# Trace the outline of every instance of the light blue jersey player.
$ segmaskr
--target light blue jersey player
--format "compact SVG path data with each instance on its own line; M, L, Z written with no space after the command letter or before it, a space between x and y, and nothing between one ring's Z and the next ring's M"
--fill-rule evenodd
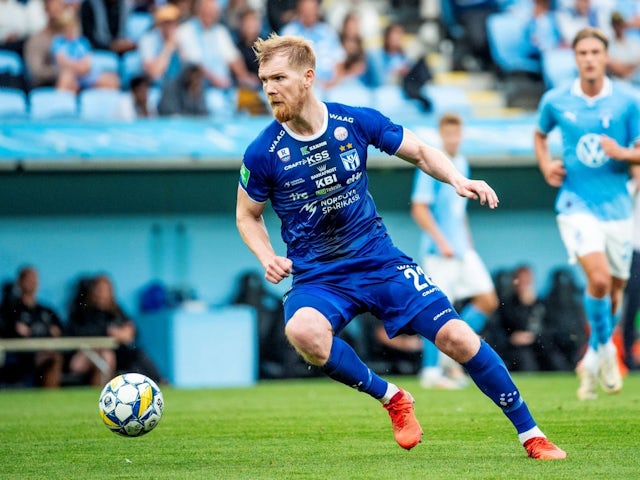
M534 138L535 149L541 171L549 184L559 189L555 205L559 230L571 261L580 263L587 279L584 304L591 330L589 346L577 369L581 381L576 395L583 400L595 399L598 380L605 393L617 393L622 387L616 348L611 340L612 332L617 322L624 287L629 275L632 250L632 201L628 190L629 164L640 162L640 115L637 97L623 85L613 83L606 75L608 40L600 30L586 27L577 34L573 46L579 77L570 85L547 92L540 101L538 128ZM551 159L546 136L557 126L562 133L563 161Z
M448 355L465 366L473 381L498 405L513 424L529 456L544 459L565 458L566 453L547 440L536 424L501 359L457 314L447 298L416 263L393 245L367 188L367 147L372 145L391 155L396 155L454 187L458 195L476 199L494 209L498 202L495 192L483 181L471 180L459 173L442 152L421 142L413 133L392 122L377 111L318 101L314 93L315 53L307 39L274 35L265 40L260 39L254 44L259 66L259 75L276 120L260 133L246 150L240 174L237 200L236 221L241 237L263 266L266 280L276 283L293 273L293 286L284 299L286 337L307 362L317 366L329 377L378 399L390 415L396 442L405 449L411 449L421 441L423 431L415 416L412 395L384 380L364 364L350 345L335 335L357 314L369 311L381 319L388 334L419 333L432 341ZM275 253L264 224L263 213L268 201L282 222L281 235L287 245L286 257Z
M469 300L460 312L461 318L467 322L476 333L480 334L488 318L498 306L498 300L491 277L482 260L474 248L467 212L468 199L458 195L450 185L438 181L420 170L416 170L411 201L411 215L421 230L419 256L423 268L452 302ZM468 382L459 365L438 352L437 348L430 342L424 342L420 383L425 388L443 388L452 389L464 387ZM467 159L460 151L463 135L462 118L455 113L443 114L438 123L438 130L443 150L458 171L466 177L471 173Z

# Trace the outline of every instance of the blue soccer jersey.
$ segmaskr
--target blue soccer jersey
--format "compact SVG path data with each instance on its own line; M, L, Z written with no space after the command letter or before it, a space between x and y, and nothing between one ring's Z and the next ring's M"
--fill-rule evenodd
M432 214L441 231L454 250L457 257L461 258L471 247L467 226L466 211L468 199L460 196L451 185L441 182L417 169L415 175L412 196L412 201L429 205ZM421 258L428 254L440 254L437 246L431 235L423 231L421 235L419 251ZM468 162L465 157L459 154L455 156L452 160L458 171L468 178L470 172Z
M632 214L631 200L626 185L629 174L628 163L608 158L600 147L601 134L615 139L622 147L629 147L640 140L640 115L637 100L629 90L622 85L612 83L607 77L601 94L593 98L586 97L581 90L579 80L570 85L551 90L544 95L540 102L538 128L542 133L547 134L557 126L562 132L563 160L566 171L566 176L556 199L556 211L562 214L589 212L601 220L617 220L630 218Z
M387 233L368 190L368 179L366 171L368 145L373 145L382 151L394 155L403 139L403 129L375 110L328 103L325 124L318 135L306 137L295 134L284 125L274 121L250 144L245 153L239 183L255 202L270 201L274 210L282 222L281 234L288 248L287 255L293 262L294 274L302 274L320 262L360 256L382 238L389 242Z

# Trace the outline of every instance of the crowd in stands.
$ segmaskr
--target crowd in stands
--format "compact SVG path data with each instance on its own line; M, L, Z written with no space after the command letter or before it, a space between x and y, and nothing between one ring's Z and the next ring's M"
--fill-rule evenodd
M444 0L435 4L438 37L427 41L420 34L419 23L427 24L420 9L420 1L415 10L417 29L394 14L393 1L333 0L181 0L155 1L95 0L1 0L0 5L0 88L18 89L25 93L25 108L38 99L29 92L44 89L66 90L77 96L87 90L115 90L123 93L122 105L103 109L106 119L131 119L141 117L180 115L200 116L242 112L253 114L267 113L251 45L255 39L273 32L301 35L312 40L318 53L317 84L328 92L342 86L348 99L361 98L350 92L392 85L402 90L402 96L419 112L429 112L434 108L425 87L434 78L427 60L429 51L443 52L453 44L451 67L455 70L488 71L501 75L522 71L538 76L547 89L573 76L573 61L567 61L573 36L579 28L589 25L603 29L611 39L610 75L640 85L640 8L637 2L620 0ZM113 104L113 95L103 96L103 105ZM61 111L50 115L76 116L77 112ZM134 87L145 85L133 95Z
M117 373L138 372L146 375L158 382L164 382L154 363L146 353L136 345L136 325L118 303L112 281L108 275L102 274L79 278L65 319L41 301L38 295L39 273L33 265L20 268L15 279L4 283L0 308L0 338L42 338L68 336L89 337L110 337L116 340L117 348L87 351L63 352L54 350L34 352L6 352L0 368L0 386L41 386L51 388L72 384L87 384L101 387Z

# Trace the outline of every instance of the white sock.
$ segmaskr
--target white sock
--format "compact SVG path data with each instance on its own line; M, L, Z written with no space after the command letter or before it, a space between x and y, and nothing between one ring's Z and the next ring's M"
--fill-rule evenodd
M518 436L520 443L524 445L525 442L532 438L539 437L547 438L545 434L540 430L538 426L536 426L522 433L518 434Z
M380 398L380 402L383 404L387 404L393 397L394 395L400 391L399 387L389 382L387 388L386 392L382 398Z

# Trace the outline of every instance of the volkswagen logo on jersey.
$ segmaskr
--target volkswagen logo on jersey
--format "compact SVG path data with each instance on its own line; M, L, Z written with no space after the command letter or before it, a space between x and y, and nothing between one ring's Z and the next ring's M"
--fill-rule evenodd
M592 168L597 168L604 164L609 158L604 152L601 147L601 139L600 135L592 133L584 135L579 139L576 149L576 153L579 160L585 165Z

